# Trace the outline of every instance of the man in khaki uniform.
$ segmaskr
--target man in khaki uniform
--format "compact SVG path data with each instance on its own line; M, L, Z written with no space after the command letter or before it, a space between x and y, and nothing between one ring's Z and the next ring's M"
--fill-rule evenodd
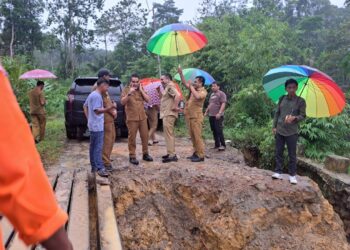
M188 96L186 96L186 100L184 110L183 112L185 120L186 125L188 132L189 137L191 133L190 132L190 122L188 114L188 101L190 97L190 95Z
M180 109L178 107L180 100L180 95L177 90L172 80L172 76L169 74L165 74L161 76L161 82L164 88L164 92L162 93L160 92L160 88L158 88L161 98L160 113L160 117L163 121L164 136L167 148L167 155L163 156L163 163L173 162L177 162L178 159L175 153L175 136L174 131L176 119L178 118L178 113Z
M103 159L104 165L106 170L109 171L113 170L112 164L110 159L113 148L114 142L115 144L116 134L115 124L114 122L117 117L117 112L116 108L114 109L113 109L109 112L105 113L104 118L104 134L103 155ZM106 93L102 95L104 107L108 107L112 106L115 102L111 99L108 92L106 92Z
M30 112L32 123L32 131L35 142L38 143L43 140L45 136L46 120L46 114L44 106L45 106L46 102L43 90L45 85L43 81L37 81L37 86L28 93L30 105Z
M103 152L102 157L105 168L108 171L112 171L113 169L111 161L111 155L116 137L116 132L114 120L117 118L117 110L116 108L109 111L104 114L104 135ZM108 91L107 92L102 94L104 108L109 107L115 105L114 101L110 98ZM103 78L105 80L109 82L111 76L110 72L106 69L101 69L98 73L98 77L99 79Z
M144 108L144 102L149 102L149 96L145 92L140 84L138 75L134 74L130 77L130 82L128 87L124 88L122 93L121 104L125 106L126 118L126 122L128 129L129 134L128 139L129 154L130 158L129 161L133 164L138 166L139 162L136 158L136 136L138 131L139 131L142 143L143 160L151 162L153 159L148 152L148 132L147 117Z
M203 107L207 93L206 89L204 87L205 82L205 78L201 76L196 77L193 83L186 81L181 68L180 66L178 70L182 81L186 88L190 90L190 98L188 99L187 110L187 115L189 120L189 124L190 134L194 150L193 155L189 159L193 162L200 162L204 161L205 155L205 145L203 141L202 134L204 116L203 113Z

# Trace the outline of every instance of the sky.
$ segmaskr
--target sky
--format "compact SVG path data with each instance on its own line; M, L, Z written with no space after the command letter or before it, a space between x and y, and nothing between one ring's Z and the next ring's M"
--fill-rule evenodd
M177 7L184 10L184 12L180 20L183 21L187 21L192 20L196 17L198 6L201 1L202 0L175 0L175 3ZM108 9L114 5L119 1L117 0L105 0L105 9ZM147 7L146 2L148 1L149 6L151 7L154 2L158 2L162 3L163 1L159 0L153 1L155 0L137 0L141 3L146 7ZM343 7L344 5L345 0L330 0L331 3L340 7Z

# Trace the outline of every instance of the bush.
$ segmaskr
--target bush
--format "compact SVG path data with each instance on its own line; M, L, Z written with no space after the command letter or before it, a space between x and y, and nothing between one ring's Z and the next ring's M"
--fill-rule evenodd
M12 59L10 57L6 57L2 58L1 62L3 66L9 75L8 76L12 86L14 93L21 108L27 118L29 117L29 99L27 93L33 87L33 82L27 81L19 80L20 75L29 70L30 70L30 66L26 57L22 56L17 56Z
M273 108L273 103L269 100L264 91L261 84L254 84L242 90L232 97L232 105L226 110L225 115L226 120L228 124L234 124L234 127L239 128L244 128L253 126L257 127L265 125L267 122L271 120Z
M305 147L305 156L309 158L319 160L323 160L327 155L332 154L336 154L349 157L350 155L350 122L349 118L350 110L350 105L347 105L343 113L335 117L330 118L316 119L307 118L305 122L303 122L300 127L300 141Z
M226 133L232 140L237 148L247 148L258 147L260 154L260 163L262 167L271 169L274 161L274 137L271 132L272 128L272 116L275 105L270 101L260 85L252 85L242 90L232 98L233 103L226 111L225 116L227 123L230 127ZM343 113L333 118L315 119L308 118L300 124L300 144L304 145L305 149L305 156L315 160L323 160L328 154L335 154L350 157L350 122L349 118L350 110L350 105L347 105Z
M19 104L27 119L29 120L30 116L28 92L34 87L36 86L36 80L19 80L20 75L27 71L31 70L35 67L29 64L27 58L23 56L17 56L12 59L8 57L4 57L2 60L2 64L8 73L10 82ZM45 96L47 100L46 111L49 116L63 116L63 102L68 88L68 82L67 81L63 81L63 85L61 80L50 80L45 82ZM71 83L70 79L69 83Z
M45 140L37 144L37 148L45 167L48 168L55 164L59 158L65 143L65 131L64 122L63 118L53 118L53 117L47 121Z
M259 127L251 127L243 129L228 129L227 134L232 141L234 146L237 148L242 149L246 148L247 149L251 148L252 149L256 148L259 152L259 162L260 166L264 168L271 169L273 165L274 159L275 143L274 137L272 133L272 123L270 123L265 126Z

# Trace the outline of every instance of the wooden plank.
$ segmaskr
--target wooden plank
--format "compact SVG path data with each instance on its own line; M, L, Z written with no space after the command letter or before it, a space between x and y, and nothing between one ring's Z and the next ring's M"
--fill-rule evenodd
M73 249L86 250L90 250L89 233L89 211L88 196L88 192L87 171L83 170L75 174L74 183L71 203L70 212L70 217L68 225L68 235L73 245Z
M8 249L11 250L30 250L31 248L30 246L26 246L19 238L18 233L16 233L15 237L12 242L9 246Z
M59 176L56 187L55 192L56 199L61 208L65 211L68 212L70 197L72 189L72 185L74 172L65 172Z
M56 174L52 175L49 175L48 178L50 183L53 188L54 188L54 185L57 179L58 175Z
M13 228L10 222L4 217L3 216L0 222L1 229L2 233L2 243L6 245L9 241L12 236L13 232Z
M103 181L107 179L101 179L98 177L96 178L97 186L97 198L98 216L99 224L100 242L100 246L101 250L121 250L122 248L114 210L110 186L107 181Z
M26 246L20 239L17 232L16 234L14 231L15 234L13 239L11 243L9 244L8 249L11 250L24 250L31 249L31 246ZM55 175L48 176L49 181L52 187L53 187L55 183L57 178L57 174L53 174ZM13 229L12 225L8 225L11 227L11 233Z
M64 173L61 173L58 177L56 186L55 191L55 196L57 201L59 205L64 211L68 212L68 209L70 200L70 196L72 189L73 178L74 172L68 171ZM38 245L33 248L33 249L38 250L44 250L43 246Z

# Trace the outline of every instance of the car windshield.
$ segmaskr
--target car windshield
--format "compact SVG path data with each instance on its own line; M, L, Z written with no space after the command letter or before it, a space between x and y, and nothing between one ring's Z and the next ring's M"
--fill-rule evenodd
M98 78L85 79L81 78L83 79L76 79L75 82L75 92L85 94L90 93L92 90L93 85L96 83L97 79ZM112 79L111 78L110 83L109 93L114 95L119 94L120 94L120 81L118 80Z

